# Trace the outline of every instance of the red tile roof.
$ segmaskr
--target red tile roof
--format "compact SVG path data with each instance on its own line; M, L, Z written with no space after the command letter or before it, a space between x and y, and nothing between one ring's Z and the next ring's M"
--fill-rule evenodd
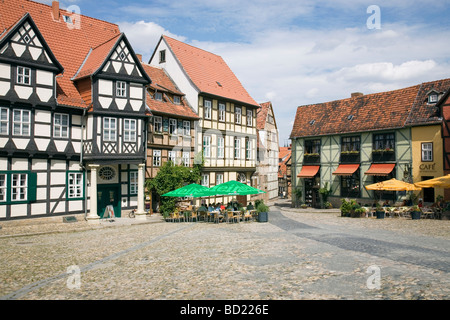
M306 137L378 130L400 128L410 125L415 125L429 123L437 123L441 120L436 115L435 106L428 105L425 101L428 91L434 88L440 92L447 91L450 87L450 79L444 79L421 84L402 89L365 95L323 103L298 107L290 138Z
M62 14L71 15L73 14L60 9L60 16L58 21L53 20L52 7L44 4L26 0L2 0L0 3L0 30L4 30L9 28L28 12L45 39L54 55L64 68L64 72L62 76L57 78L57 99L60 104L78 107L87 107L76 87L74 83L71 79L77 73L89 52L91 48L95 48L116 37L120 34L119 27L115 24L82 15L80 15L81 21L81 28L77 28L64 22Z
M279 150L279 159L281 159L281 161L279 161L279 165L278 176L279 178L283 178L286 173L287 175L287 164L289 161L291 157L291 147L280 147Z
M260 107L257 111L257 129L260 130L264 130L265 128L267 117L268 112L270 107L271 107L271 102L260 103Z
M184 99L181 99L181 104L176 104L165 97L163 97L163 101L154 100L147 91L147 99L146 97L147 105L153 114L163 113L161 114L173 115L186 118L197 119L199 118L195 112L189 107ZM178 90L176 86L163 69L145 64L141 64L148 76L152 79L152 83L149 87L161 92L184 96L184 94Z
M184 70L200 92L206 93L233 100L250 105L258 106L258 103L250 96L236 76L221 57L217 55L195 47L174 39L164 35L163 38L166 42L179 61Z

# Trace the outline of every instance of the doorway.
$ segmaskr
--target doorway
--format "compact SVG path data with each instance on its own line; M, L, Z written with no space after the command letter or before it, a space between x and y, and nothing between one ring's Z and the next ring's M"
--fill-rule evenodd
M435 192L434 188L423 188L423 202L427 202L434 203L435 201ZM435 178L434 177L426 176L422 176L422 181L423 181Z
M121 198L120 189L120 185L112 184L106 184L102 185L97 185L97 210L98 214L102 219L105 212L105 210L108 205L112 205L114 210L114 217L121 217L121 207L120 196Z

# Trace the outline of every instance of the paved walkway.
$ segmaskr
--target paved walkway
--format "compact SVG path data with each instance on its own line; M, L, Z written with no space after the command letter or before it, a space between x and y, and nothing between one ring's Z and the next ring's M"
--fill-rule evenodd
M94 226L81 222L68 224L43 222L18 226L13 223L0 223L0 299L224 299L271 299L282 300L307 299L448 299L450 295L449 268L450 256L449 245L449 221L394 219L362 219L341 218L336 211L307 210L290 208L284 201L277 201L277 205L272 205L268 223L247 222L236 224L190 223L165 223L157 214L145 222L129 221L107 222Z

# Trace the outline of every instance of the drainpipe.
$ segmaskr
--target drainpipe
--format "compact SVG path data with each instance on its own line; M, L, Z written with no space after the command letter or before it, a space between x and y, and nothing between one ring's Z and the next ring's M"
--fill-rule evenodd
M87 109L84 109L83 112L81 128L82 129L81 136L80 156L80 162L79 164L85 173L84 184L84 195L85 193L84 202L84 217L86 221L87 213L87 196L86 192L87 188L87 171L83 163L84 137L85 123L85 119L87 111Z

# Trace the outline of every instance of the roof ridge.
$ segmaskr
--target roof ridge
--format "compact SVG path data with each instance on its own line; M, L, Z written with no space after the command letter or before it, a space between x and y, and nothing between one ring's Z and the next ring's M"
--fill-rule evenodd
M172 40L173 40L182 44L190 47L197 50L202 51L207 53L218 57L222 59L223 61L223 58L221 56L206 50L198 47L196 47L192 45L176 39L168 36L167 35L163 35L161 36Z

